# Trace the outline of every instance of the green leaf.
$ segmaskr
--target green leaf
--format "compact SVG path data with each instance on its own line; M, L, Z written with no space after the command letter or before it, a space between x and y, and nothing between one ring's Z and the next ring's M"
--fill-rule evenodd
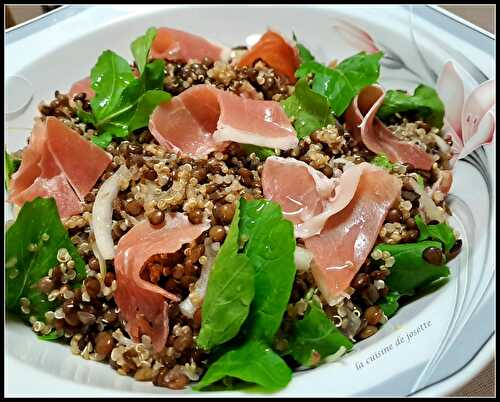
M294 94L282 102L283 109L292 120L299 139L305 138L316 130L335 122L335 120L332 114L326 97L317 93L310 88L306 78L302 78L296 84Z
M249 144L241 144L242 147L246 154L249 155L253 153L262 161L266 161L264 160L268 158L267 157L276 155L276 152L272 149L255 145Z
M8 190L9 188L10 181L12 174L16 172L20 166L21 162L21 160L16 158L14 158L8 153L6 148L4 146L4 181L5 189Z
M200 333L197 339L197 344L204 349L208 350L233 338L238 332L249 312L251 302L254 296L254 269L246 255L239 252L239 219L240 214L239 207L237 207L227 236L215 259L214 266L209 277L206 294L202 307L202 323Z
M74 282L79 283L86 277L85 264L70 240L68 234L60 220L56 204L54 199L37 197L32 201L26 202L21 209L15 222L6 232L6 304L8 309L26 319L32 314L41 320L45 320L44 314L55 307L55 302L49 302L46 295L42 293L34 286L40 279L48 274L49 270L58 264L57 253L59 249L64 248L68 251L75 263L75 268L77 276ZM31 302L30 307L31 311L29 315L22 314L20 310L19 299L26 296ZM29 251L30 245L36 245L36 251ZM48 235L48 240L43 240L42 235Z
M417 215L415 218L415 223L416 223L420 233L419 236L418 241L429 239L429 238L443 243L444 247L447 252L455 245L456 239L454 233L453 228L446 223L442 223L431 225L426 225L421 216Z
M416 181L417 183L421 188L423 190L425 186L424 178L419 174L418 173L414 173L416 176Z
M63 335L63 333L59 334L54 330L49 333L45 335L37 335L38 339L48 341L52 341L61 338Z
M370 161L370 163L387 170L390 171L393 169L394 165L395 164L391 163L385 154L379 154Z
M262 342L255 340L251 340L240 346L227 352L209 367L206 373L199 383L192 388L195 390L202 390L208 386L228 377L238 379L250 383L254 383L260 385L264 391L271 392L276 391L286 386L292 378L292 371L284 361L268 346Z
M379 306L388 318L394 315L399 308L400 307L398 301L401 296L402 296L399 292L391 290L387 294L387 295L383 297L379 304Z
M444 120L444 115L445 111L443 103L439 97L438 93L431 87L421 84L415 90L413 95L408 94L404 91L398 90L390 90L386 92L383 103L377 113L378 117L385 121L391 116L396 113L413 112L417 114L422 119L434 127L442 128Z
M172 97L170 94L164 91L156 90L149 90L143 94L139 100L136 108L134 114L128 123L128 129L131 131L147 126L149 121L149 118L154 109L160 104L164 102L169 101Z
M141 75L143 74L146 65L148 61L149 52L152 45L153 41L156 36L157 31L155 27L149 27L145 34L139 37L132 42L131 46L131 50L135 60L136 64Z
M293 39L297 48L299 52L299 56L301 63L307 62L308 61L315 60L314 56L311 53L305 46L298 42L295 33L293 33Z
M90 101L93 114L98 128L118 114L123 113L122 96L123 91L136 79L133 74L131 68L126 60L110 50L106 50L100 56L96 64L91 71L91 75L92 87L97 95Z
M292 331L288 343L289 347L286 354L291 354L296 361L305 366L309 367L313 366L326 357L336 352L342 346L348 350L352 349L353 343L341 333L324 312L316 303L310 303L310 306L303 319L294 321ZM320 354L319 360L312 359L315 352Z
M296 72L297 78L302 78L312 74L314 77L312 83L312 89L316 92L326 97L332 110L336 116L341 116L348 107L355 96L365 87L378 81L380 69L380 59L384 56L382 52L369 54L365 52L361 52L341 62L336 68L332 69L312 60L307 61L302 64Z
M446 265L438 266L431 264L424 260L423 255L424 250L429 247L434 247L441 248L441 243L433 241L421 241L423 242L389 245L391 244L379 244L374 248L383 251L388 251L395 259L395 263L391 269L391 274L387 277L386 282L387 286L392 290L400 293L404 293L415 290L437 279L448 276L450 272Z
M283 219L281 208L278 204L265 200L253 200L249 202L242 199L240 203L241 216L240 223L240 239L248 238L245 248L245 252L254 268L255 272L255 295L251 305L250 312L244 326L244 333L249 338L255 338L271 343L281 323L292 289L296 271L294 259L294 253L296 245L293 225L290 221Z
M141 75L140 79L143 83L144 90L162 90L164 81L165 73L165 61L158 59L151 62L145 66L144 74Z

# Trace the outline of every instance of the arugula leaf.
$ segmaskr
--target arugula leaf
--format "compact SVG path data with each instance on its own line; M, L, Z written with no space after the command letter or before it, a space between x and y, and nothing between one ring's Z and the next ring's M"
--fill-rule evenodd
M306 137L316 130L335 122L335 120L332 114L326 97L314 91L310 88L306 78L302 78L296 84L294 94L281 102L283 108L287 114L293 121L294 127L297 133L297 137L301 139Z
M261 161L265 161L269 156L273 156L277 154L273 149L250 144L241 144L242 147L246 154L249 155L252 153L256 153L255 154Z
M237 207L227 236L215 259L214 266L209 277L206 294L202 307L202 323L200 332L196 343L204 349L208 350L233 338L238 332L248 314L254 294L254 269L249 259L245 254L239 253L239 229L240 211Z
M146 33L135 40L131 45L131 49L140 74L139 78L135 77L127 61L115 53L109 50L102 53L91 72L92 87L97 94L91 101L91 113L86 112L81 109L77 110L77 115L82 121L93 124L99 133L91 138L94 143L104 148L112 141L113 137L123 138L129 135L132 131L147 126L149 120L149 116L156 106L171 99L171 95L163 90L165 60L155 60L148 63L150 49L157 32L155 28L151 26Z
M443 103L439 97L438 93L431 87L421 84L415 90L413 95L408 94L404 91L398 90L390 90L386 92L383 103L377 113L378 117L385 121L391 116L396 113L411 112L415 112L419 117L433 126L438 128L442 128L444 120L444 115L445 111Z
M316 303L312 302L303 319L294 321L291 335L288 341L289 347L286 354L291 354L294 359L301 364L308 367L315 366L319 361L312 360L314 352L319 353L321 360L337 351L343 345L348 351L353 348L353 343L339 331L335 325L328 318L322 309Z
M150 27L143 36L141 36L134 40L131 45L131 50L140 73L142 75L145 69L148 59L149 54L153 41L156 36L157 32L156 28Z
M355 96L365 87L378 81L380 70L380 59L384 56L382 52L369 54L365 52L361 52L353 56L344 60L334 69L325 66L313 60L305 61L295 73L298 78L302 78L312 74L314 77L312 83L312 89L327 98L331 108L336 116L341 116L345 111Z
M386 283L389 289L402 293L411 292L437 279L448 276L450 272L446 265L438 266L428 263L423 257L423 253L426 248L431 247L441 248L441 243L433 241L421 241L423 242L400 244L379 244L374 248L383 251L388 251L395 259L395 263L391 269L391 273L386 279Z
M229 377L236 378L250 383L254 383L260 385L264 391L270 392L279 390L287 385L291 379L292 375L292 371L284 361L267 345L257 340L251 340L235 349L231 350L226 353L218 360L211 365L202 379L192 388L195 390L201 390L212 384Z
M241 215L240 226L240 239L248 238L245 248L245 252L254 268L255 272L255 296L252 302L249 315L244 325L243 332L250 338L255 338L271 343L273 338L280 326L292 289L296 271L294 259L294 253L296 245L293 225L290 221L283 219L281 208L278 204L265 200L254 200L250 202L241 199L240 204Z
M447 253L454 245L456 240L454 233L453 228L446 223L442 223L431 225L426 225L421 216L417 215L415 218L415 223L416 223L420 233L419 236L418 241L429 239L430 238L442 242Z
M4 148L4 185L6 190L10 189L9 188L10 181L12 174L16 172L20 166L21 162L21 160L16 158L14 158L8 153L6 148Z
M384 154L379 154L370 161L370 163L387 170L390 171L393 169L394 165L395 164L391 163L387 156Z
M149 90L144 93L139 100L136 108L134 114L128 123L128 128L131 132L139 128L147 126L149 121L149 117L158 104L168 101L173 97L167 92L158 90Z
M302 63L313 60L315 60L314 56L311 53L305 46L298 42L295 33L292 33L295 44L299 52L299 57Z
M57 253L59 249L64 248L68 251L75 263L75 268L77 275L74 281L79 284L86 277L85 264L70 240L67 232L60 220L56 204L54 199L37 197L33 201L27 202L23 205L15 222L8 229L6 235L6 303L8 310L20 315L26 320L31 314L44 321L44 314L55 307L55 302L49 302L46 295L40 292L35 285L41 278L47 275L49 270L58 264ZM19 300L23 296L30 300L30 315L21 314ZM36 251L29 251L30 245L36 245ZM45 235L48 235L48 239L44 240Z

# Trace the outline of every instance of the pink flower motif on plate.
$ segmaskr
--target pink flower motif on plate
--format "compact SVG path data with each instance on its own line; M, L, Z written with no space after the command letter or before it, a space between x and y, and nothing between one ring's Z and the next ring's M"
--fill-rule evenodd
M495 80L488 80L477 86L467 94L466 79L459 74L453 62L449 61L443 67L437 83L437 91L445 106L445 120L443 128L444 135L451 137L453 142L452 151L452 165L457 160L465 157L484 144L492 143L496 129L496 122L495 111L496 107L495 90Z

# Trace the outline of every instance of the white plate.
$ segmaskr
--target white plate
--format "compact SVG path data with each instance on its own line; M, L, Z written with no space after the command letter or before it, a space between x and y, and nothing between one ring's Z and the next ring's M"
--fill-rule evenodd
M451 59L468 73L477 84L493 76L495 68L493 55L494 39L429 7L415 7L413 15L408 6L200 6L156 6L138 13L137 6L69 9L75 15L25 37L7 37L7 74L23 77L34 87L33 99L23 113L7 121L7 146L10 151L23 147L40 100L52 98L54 90L66 91L73 82L87 75L101 51L109 48L130 59L129 43L152 25L179 28L231 46L244 44L249 37L271 27L291 36L292 31L323 62L357 53L333 27L340 20L351 22L369 33L390 58L383 61L381 81L388 88L413 88L419 81L435 86L436 78L445 62ZM444 394L462 385L480 371L493 356L494 323L495 235L494 225L495 211L495 150L487 144L457 163L451 193L454 216L451 223L461 232L464 240L463 252L450 265L452 278L444 288L403 308L374 336L356 345L353 351L337 362L324 365L316 369L295 374L291 384L278 395L419 395ZM38 340L28 327L8 320L6 335L6 392L10 395L166 395L193 394L191 390L174 391L120 376L107 365L72 356L68 347ZM107 24L101 24L103 16L125 15ZM246 395L239 392L209 393L213 396Z

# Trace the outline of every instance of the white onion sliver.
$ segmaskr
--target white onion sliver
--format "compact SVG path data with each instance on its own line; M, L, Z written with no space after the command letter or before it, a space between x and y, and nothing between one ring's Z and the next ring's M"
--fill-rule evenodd
M192 292L179 305L179 309L184 316L192 319L197 308L201 307L207 288L209 276L213 266L217 252L211 247L210 240L207 238L204 243L206 252L207 262L202 267L199 279L197 281Z
M313 256L313 254L308 250L302 247L298 246L295 248L294 258L297 271L303 272L309 270Z
M112 204L120 189L120 182L123 180L130 180L131 176L129 171L125 165L122 165L117 171L102 184L96 196L92 211L92 222L91 226L95 237L97 248L104 259L108 260L114 258L115 252L113 240L111 232L112 230L112 213L113 211Z
M100 269L100 272L103 278L106 274L107 270L106 263L99 250L96 243L95 239L92 239L90 243L93 252L98 261Z

